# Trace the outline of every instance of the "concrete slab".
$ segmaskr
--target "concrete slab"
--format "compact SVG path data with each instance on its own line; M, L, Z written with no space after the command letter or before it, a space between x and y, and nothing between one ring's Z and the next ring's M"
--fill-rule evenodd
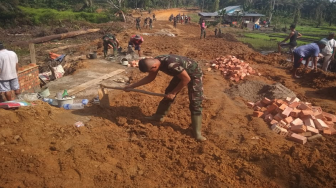
M130 68L123 66L120 64L102 59L87 59L89 60L84 60L84 64L86 67L82 69L78 69L74 74L63 77L56 80L48 83L47 85L50 91L51 96L50 94L49 98L54 98L57 92L62 91L65 89L69 90L89 81L96 79L119 69L125 69L126 71L123 73L113 76L112 77L102 81L101 83L112 86L117 86L121 87L125 85L128 81L127 70L129 69L136 69L134 68ZM91 99L97 96L98 92L99 84L91 86L82 91L75 94L76 98L75 102L84 99ZM124 80L124 83L118 83L119 80ZM70 96L74 94L69 93Z

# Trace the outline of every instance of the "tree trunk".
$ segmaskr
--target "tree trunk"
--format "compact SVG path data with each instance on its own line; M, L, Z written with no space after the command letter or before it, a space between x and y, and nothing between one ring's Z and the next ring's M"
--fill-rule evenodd
M11 43L11 45L25 45L31 43L43 43L48 41L57 39L61 40L67 38L75 37L76 36L85 34L90 33L97 32L101 29L89 29L87 30L82 30L65 33L61 34L46 36L47 37L42 37L34 39L27 41L20 41Z
M273 0L273 4L271 4L271 8L269 21L270 23L272 19L272 15L274 10L275 4L275 0ZM271 3L272 3L272 2L271 1Z

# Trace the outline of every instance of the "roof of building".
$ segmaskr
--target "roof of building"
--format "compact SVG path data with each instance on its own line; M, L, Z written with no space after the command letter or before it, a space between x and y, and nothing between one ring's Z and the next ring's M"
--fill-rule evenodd
M219 10L216 12L220 12L224 10L226 11L226 14L230 14L237 10L237 9L241 10L240 5L236 5L238 6L229 6Z
M241 16L242 16L261 17L266 15L255 13L251 13L245 12L247 13L242 13L243 10L242 10L240 5L236 5L238 6L229 6L219 10L215 12L209 13L211 12L202 12L198 13L198 15L206 17L214 17L219 16L219 13L224 10L225 10L227 15L230 16L236 16L235 11L241 12L238 14Z
M199 13L198 14L198 15L208 17L209 16L213 17L218 16L218 13L216 12L211 13L207 12L201 12Z

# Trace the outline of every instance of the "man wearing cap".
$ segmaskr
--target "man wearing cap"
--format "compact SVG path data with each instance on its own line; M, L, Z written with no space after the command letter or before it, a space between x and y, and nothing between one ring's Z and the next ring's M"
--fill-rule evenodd
M313 58L313 64L315 68L316 72L317 70L317 61L320 51L325 48L325 47L327 43L325 40L322 40L317 43L312 43L305 45L301 46L297 48L293 51L294 60L293 77L295 78L299 78L301 77L297 76L297 71L301 64L304 59L306 60L306 68L307 66L310 58Z
M144 38L139 35L133 35L130 39L129 43L128 46L129 44L129 49L132 49L133 46L135 50L138 50L138 54L140 58L141 56L141 47L140 49L142 42L143 44Z
M203 89L203 81L202 83L203 74L199 64L195 61L186 57L175 55L169 54L171 55L161 55L154 58L149 58L143 59L139 61L139 68L141 72L148 72L148 75L144 78L137 82L125 87L124 90L128 92L128 89L135 88L140 86L145 85L153 81L156 77L159 71L161 71L173 77L165 91L166 97L160 101L159 105L154 115L150 117L146 117L146 119L150 120L163 122L164 116L167 115L171 105L179 92L186 86L188 86L189 103L189 108L191 112L191 118L194 136L199 141L204 141L207 139L202 136L201 132L202 120L202 111Z
M12 96L12 90L14 90L16 96L20 95L20 87L17 74L18 68L18 58L15 52L5 49L3 44L0 41L0 94L4 93L7 100L10 101L15 99Z
M116 56L117 54L117 50L119 46L119 42L114 35L110 34L105 34L107 35L104 35L102 39L103 39L104 54L104 58L106 58L108 53L108 49L111 48L113 49L113 55Z
M322 39L322 40L326 41L327 45L326 46L322 51L322 54L324 57L322 69L323 71L327 71L328 68L331 61L334 60L336 45L336 41L334 40L335 34L336 33L332 33L334 32L328 34L330 35L326 38Z

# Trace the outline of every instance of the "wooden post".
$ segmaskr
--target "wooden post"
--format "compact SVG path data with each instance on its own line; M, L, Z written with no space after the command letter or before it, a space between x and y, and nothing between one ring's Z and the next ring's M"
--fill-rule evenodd
M29 45L30 55L31 63L36 64L36 60L35 51L34 43L30 43Z

